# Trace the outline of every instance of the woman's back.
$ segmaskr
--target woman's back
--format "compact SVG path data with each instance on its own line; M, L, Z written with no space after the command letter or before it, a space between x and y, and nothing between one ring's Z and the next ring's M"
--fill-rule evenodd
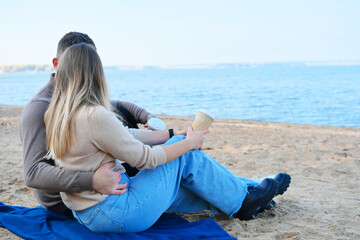
M74 140L67 153L60 159L55 159L58 165L62 167L75 170L90 171L94 171L104 163L113 161L116 158L140 169L145 168L153 168L166 162L166 152L160 147L156 147L152 148L144 143L152 144L153 140L153 136L152 131L135 129L126 129L123 125L116 117L114 113L107 111L103 106L93 106L89 107L83 107L79 110L74 119ZM61 193L64 203L70 208L76 210L81 210L94 205L106 198L106 195L99 194L94 191L85 191L80 193Z
M102 107L100 106L93 106L91 107L82 107L79 111L75 117L74 132L74 140L68 151L62 159L56 159L56 160L60 167L77 170L88 171L94 171L103 164L114 160L114 157L101 150L94 140L94 136L98 127L101 123L99 121L99 114L111 114ZM108 135L108 139L110 139L112 135Z

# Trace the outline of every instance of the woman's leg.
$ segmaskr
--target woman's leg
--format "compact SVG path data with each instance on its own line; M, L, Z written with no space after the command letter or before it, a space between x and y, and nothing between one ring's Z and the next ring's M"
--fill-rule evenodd
M199 212L205 210L211 210L211 215L213 215L219 213L219 210L217 209L209 203L192 192L181 186L180 187L178 193L176 197L169 208L165 211L167 212L180 213Z
M186 211L203 210L212 206L231 216L239 210L247 192L247 184L242 181L210 157L205 152L198 150L194 150L188 152L175 160L151 170L146 169L141 171L129 181L128 191L124 194L120 195L111 195L103 201L88 211L87 210L76 213L81 222L93 231L139 232L147 229L153 225L163 213L169 209L180 209L179 206ZM170 144L182 140L185 136L175 136L165 144ZM196 200L196 196L203 200L193 207L191 199ZM102 225L112 225L105 227L98 227Z
M229 171L222 167L214 163L212 159L202 151L195 150L187 153L175 160L151 170L144 170L139 172L136 176L131 179L126 197L126 201L121 200L120 203L116 203L116 207L121 206L126 206L122 223L126 232L135 232L142 231L153 225L164 212L171 208L180 210L180 205L183 211L199 211L205 208L209 209L213 206L231 216L239 210L247 192L247 185L241 181ZM195 196L198 196L199 201L196 205L192 205L191 199L196 200ZM111 218L116 217L113 209L109 216ZM181 187L187 190L188 191L181 190ZM191 193L192 197L185 193Z
M130 179L123 174L122 182L129 181L128 191L121 195L110 195L104 201L89 209L76 212L75 217L91 230L101 232L137 232L145 230L152 226L165 211L184 211L189 212L207 209L218 209L231 217L231 216L239 211L247 194L248 183L233 174L202 151L198 150L193 150L168 163L151 170L147 169L139 172L136 176ZM182 140L185 136L176 136L169 140L166 145ZM256 203L263 195L256 193ZM250 204L252 200L247 198L247 205L254 207Z

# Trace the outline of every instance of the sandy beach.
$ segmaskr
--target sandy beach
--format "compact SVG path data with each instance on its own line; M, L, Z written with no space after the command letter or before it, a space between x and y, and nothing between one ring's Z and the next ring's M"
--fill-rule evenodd
M247 177L264 177L280 172L288 172L292 177L291 186L285 194L274 199L278 203L272 210L262 213L256 219L249 221L240 221L236 219L229 219L223 215L218 215L213 218L231 235L240 239L360 239L360 129L287 124L228 120L219 119L214 122L210 129L210 133L203 147L207 153L235 174ZM30 207L39 206L30 188L26 187L23 180L22 163L22 148L19 136L19 119L22 107L0 106L0 201L6 204ZM160 116L166 123L168 128L182 129L192 122L193 118L188 117ZM189 220L194 221L207 217L205 212L182 215ZM21 239L5 229L0 228L0 239Z

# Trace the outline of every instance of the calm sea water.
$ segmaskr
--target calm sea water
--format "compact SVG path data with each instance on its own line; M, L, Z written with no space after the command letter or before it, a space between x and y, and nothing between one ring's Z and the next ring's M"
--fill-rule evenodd
M360 66L309 66L300 63L296 64L276 64L228 66L202 69L168 69L148 68L140 70L121 70L114 67L106 67L106 75L111 91L111 99L118 99L132 102L156 114L195 116L197 109L206 109L210 111L218 118L306 124L354 127L360 128ZM49 80L49 73L14 73L12 74L0 74L0 104L24 106L27 101Z

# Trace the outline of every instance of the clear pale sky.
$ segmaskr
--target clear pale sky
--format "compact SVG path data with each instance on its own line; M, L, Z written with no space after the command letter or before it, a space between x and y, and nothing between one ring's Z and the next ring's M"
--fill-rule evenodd
M10 0L0 0L0 65L17 64L51 64L51 59L55 56L57 43L64 34L70 31L86 32L95 42L104 65L156 65L201 64L251 62L315 61L349 61L360 60L360 0L354 0L228 0L187 0L179 1L161 0L122 1L118 0L88 1Z

